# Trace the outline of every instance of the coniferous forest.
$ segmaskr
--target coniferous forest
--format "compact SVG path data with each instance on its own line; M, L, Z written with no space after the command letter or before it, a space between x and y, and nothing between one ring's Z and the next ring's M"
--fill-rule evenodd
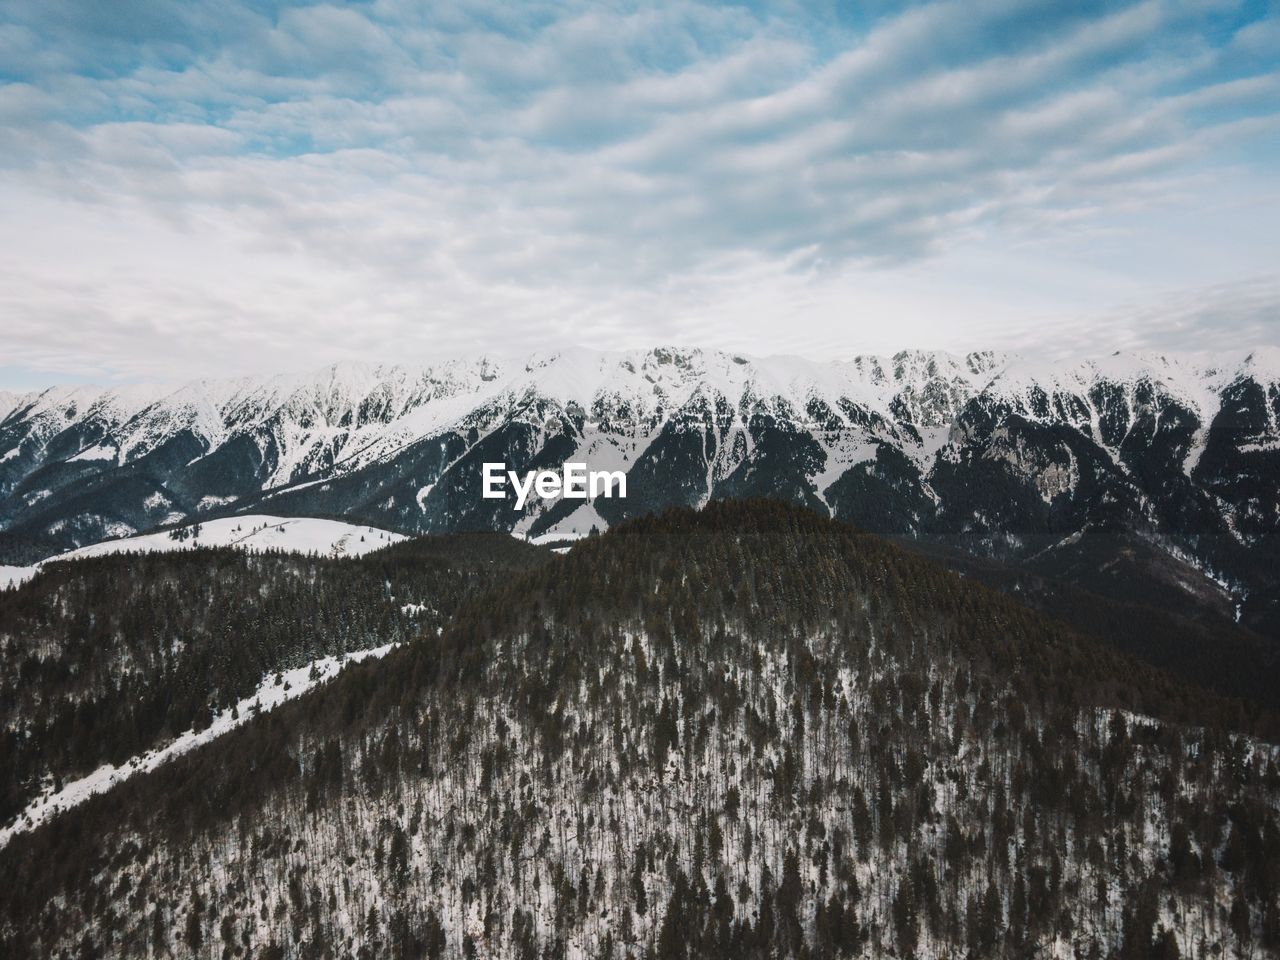
M0 960L1280 960L1280 0L637 0L0 0L0 932Z
M10 837L0 852L0 954L6 957L516 957L1069 957L1092 958L1263 957L1280 954L1280 750L1267 709L1159 667L869 534L776 501L740 501L631 520L558 556L505 537L422 538L351 560L206 551L56 565L1 601L6 823L52 778L72 778L192 727L251 690L262 675L334 653L396 641L387 656L360 663L203 746Z

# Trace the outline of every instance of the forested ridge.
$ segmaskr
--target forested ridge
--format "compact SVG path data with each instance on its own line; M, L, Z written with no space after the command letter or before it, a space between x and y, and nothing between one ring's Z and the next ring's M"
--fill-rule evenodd
M17 591L0 591L0 824L7 823L44 784L80 776L105 763L118 764L174 735L206 724L212 714L250 694L264 676L324 657L404 641L424 631L435 633L449 618L463 598L528 565L543 562L549 553L500 534L466 534L423 538L389 547L356 561L283 553L250 554L229 548L103 557L47 565L34 582Z
M999 590L1102 644L1135 656L1198 685L1239 700L1256 723L1269 724L1270 735L1275 736L1274 718L1280 706L1280 645L1274 639L1260 635L1208 608L1186 601L1178 605L1168 597L1154 598L1132 589L1121 576L1103 592L1060 577L1047 575L920 541L895 540L906 550L923 554L972 579ZM1100 571L1116 566L1105 559L1123 557L1129 546L1114 536L1099 533L1095 559Z
M382 660L353 667L319 689L10 843L0 854L0 954L13 957L705 957L1260 957L1280 951L1280 752L1267 741L1270 718L1097 644L997 593L846 526L773 501L746 501L636 520L460 598L440 633L423 631Z

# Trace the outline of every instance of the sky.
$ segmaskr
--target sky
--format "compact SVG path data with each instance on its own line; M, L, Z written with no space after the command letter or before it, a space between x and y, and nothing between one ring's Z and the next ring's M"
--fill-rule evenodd
M346 359L418 363L481 353L515 355L576 345L612 350L668 344L835 359L905 349L996 349L1051 358L1128 351L1228 351L1280 342L1280 3L1224 0L932 0L920 3L497 2L201 3L188 0L0 0L0 389L34 389L56 382L121 382L298 370Z

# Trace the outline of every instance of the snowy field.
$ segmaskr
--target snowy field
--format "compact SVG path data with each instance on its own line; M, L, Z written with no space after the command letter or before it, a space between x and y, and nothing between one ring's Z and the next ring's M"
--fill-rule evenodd
M44 563L128 552L160 552L207 547L235 547L251 551L275 550L338 557L357 557L405 539L404 535L377 528L318 518L287 518L265 515L247 515L211 520L175 529L97 543L55 556L31 566L0 566L0 589L16 587L35 575Z

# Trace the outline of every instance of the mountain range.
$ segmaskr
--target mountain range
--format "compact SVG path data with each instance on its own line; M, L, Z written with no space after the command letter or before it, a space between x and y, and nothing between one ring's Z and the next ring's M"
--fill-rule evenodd
M482 358L423 367L340 364L313 373L121 388L58 387L30 394L0 394L0 563L31 563L87 544L205 519L243 514L334 517L408 534L481 530L509 532L542 542L571 540L667 506L699 506L718 498L773 496L946 555L989 560L1061 579L1122 600L1136 594L1170 609L1280 637L1280 350L1271 347L1228 356L1113 356L1078 362L1036 363L1001 354L919 352L827 362L666 347L625 352L564 351L517 361ZM626 499L568 500L486 500L481 497L481 465L490 460L524 472L572 461L627 474Z

